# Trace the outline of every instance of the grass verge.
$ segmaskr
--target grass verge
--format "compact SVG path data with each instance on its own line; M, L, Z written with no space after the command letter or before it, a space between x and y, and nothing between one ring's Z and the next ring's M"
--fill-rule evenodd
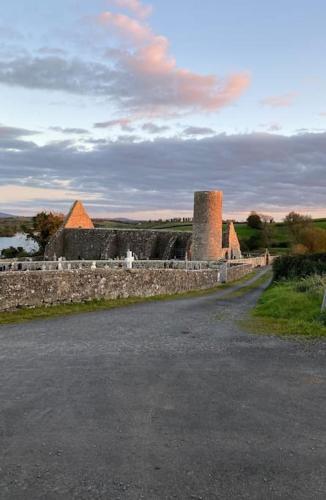
M66 304L42 306L33 308L22 308L14 311L0 312L0 325L4 324L19 323L33 320L53 318L62 316L89 312L93 312L123 307L140 303L172 300L204 296L219 292L238 284L244 283L253 277L258 271L254 271L235 282L224 284L219 284L212 288L200 290L195 290L187 292L175 294L151 296L152 297L135 297L112 299L102 299L79 303L68 303Z
M247 329L254 333L299 336L314 338L326 337L326 317L320 312L323 295L323 283L316 284L316 278L311 277L304 279L287 281L276 283L269 287L262 295L257 305L252 312L250 317L242 321L242 325Z

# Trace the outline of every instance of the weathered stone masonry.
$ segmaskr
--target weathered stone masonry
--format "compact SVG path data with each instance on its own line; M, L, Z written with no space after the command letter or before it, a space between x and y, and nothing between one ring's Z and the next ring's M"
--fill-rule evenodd
M74 203L60 230L52 238L45 249L45 259L50 260L60 257L64 257L69 260L101 260L125 257L127 250L131 250L138 259L158 259L163 260L176 258L184 260L186 256L190 259L204 261L215 261L226 258L231 259L241 257L240 245L232 222L228 222L226 230L223 235L222 214L223 193L219 191L205 191L194 193L194 213L193 232L182 232L159 230L127 230L95 229L80 200Z
M143 297L177 293L197 289L211 288L217 284L217 271L213 270L188 272L183 270L122 270L102 269L100 270L56 271L8 272L0 274L0 310L11 310L21 307L32 307L55 304L86 301L104 298L111 299L133 297Z
M0 273L0 311L11 310L24 307L33 307L75 302L82 302L102 298L113 299L121 297L143 297L184 292L194 290L211 288L218 284L218 270L204 270L200 271L139 269L135 270L100 269L101 270L52 271L6 272ZM252 269L252 265L239 265L230 269L228 273L228 280L232 281L248 273Z
M119 257L125 257L128 249L131 249L138 259L155 259L166 260L175 258L184 259L186 250L190 248L192 233L188 232L148 231L109 229L68 229L62 228L53 237L47 247L45 257L51 260L55 254L57 258L64 255L67 260L76 260L80 259L91 260L100 260L113 259Z

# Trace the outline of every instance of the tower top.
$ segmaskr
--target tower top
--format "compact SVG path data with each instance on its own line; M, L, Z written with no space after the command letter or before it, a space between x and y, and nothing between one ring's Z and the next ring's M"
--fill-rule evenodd
M64 222L63 227L69 229L95 229L92 221L88 215L81 201L76 200L73 204Z

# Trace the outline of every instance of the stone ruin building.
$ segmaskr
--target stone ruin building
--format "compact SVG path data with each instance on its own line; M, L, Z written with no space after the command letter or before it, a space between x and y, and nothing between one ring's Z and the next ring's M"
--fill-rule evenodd
M85 210L81 201L75 201L62 226L49 242L45 251L45 259L50 260L60 257L64 257L68 260L105 260L124 257L128 250L132 251L138 259L162 260L177 259L187 259L202 261L214 261L225 259L241 258L240 246L233 222L228 221L223 233L222 209L223 193L219 191L201 191L194 194L194 204L193 232L158 230L119 229L95 228L92 221Z

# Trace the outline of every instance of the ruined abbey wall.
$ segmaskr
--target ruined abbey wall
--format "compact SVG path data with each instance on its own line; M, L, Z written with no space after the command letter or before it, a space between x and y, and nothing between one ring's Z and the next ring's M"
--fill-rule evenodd
M52 238L46 249L45 256L46 260L52 260L54 256L58 257L63 256L68 260L77 260L81 259L90 260L95 260L112 259L126 256L127 250L131 250L139 259L155 259L166 260L175 258L184 259L187 252L190 248L192 233L188 232L171 232L163 231L95 229L90 230L84 229L62 229Z
M174 232L162 230L112 229L95 229L81 201L75 201L62 226L49 242L45 251L45 260L53 260L60 257L64 257L68 260L105 260L125 257L128 250L132 251L136 259L163 260L188 258L197 261L217 261L225 258L232 259L241 257L240 244L233 223L229 222L223 235L222 209L223 195L222 191L201 191L194 194L194 207L193 232Z

